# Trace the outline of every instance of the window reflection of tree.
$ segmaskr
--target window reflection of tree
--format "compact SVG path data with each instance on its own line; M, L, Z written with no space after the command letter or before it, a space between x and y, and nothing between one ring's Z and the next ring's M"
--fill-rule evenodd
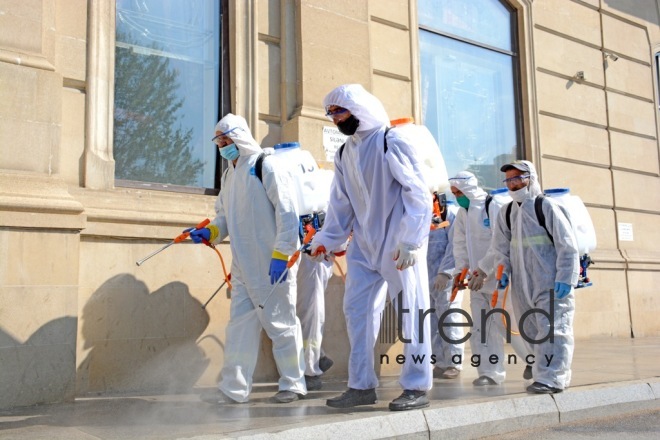
M191 144L194 129L182 127L178 113L185 100L177 97L178 81L178 73L170 67L170 59L150 53L139 53L135 49L134 41L128 36L118 32L116 40L125 44L117 44L115 58L114 158L116 163L116 178L120 179L183 185L195 185L203 167L202 161L193 159L193 149ZM154 43L152 50L158 51Z

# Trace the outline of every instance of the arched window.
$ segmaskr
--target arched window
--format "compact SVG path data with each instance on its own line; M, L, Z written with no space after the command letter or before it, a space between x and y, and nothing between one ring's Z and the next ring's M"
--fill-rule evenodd
M222 17L227 1L207 0L172 0L165 2L158 0L116 0L115 79L113 156L115 161L115 182L117 186L143 186L146 181L150 189L180 190L198 192L217 187L220 163L217 151L211 141L219 115L226 113L228 104L226 52L223 48L223 31L227 29Z
M498 167L521 156L523 151L521 125L518 107L519 103L517 38L515 29L516 13L506 2L498 0L419 0L418 6L423 122L435 136L443 154L450 176L462 170L469 170L476 174L484 188L491 189L501 187L502 175Z

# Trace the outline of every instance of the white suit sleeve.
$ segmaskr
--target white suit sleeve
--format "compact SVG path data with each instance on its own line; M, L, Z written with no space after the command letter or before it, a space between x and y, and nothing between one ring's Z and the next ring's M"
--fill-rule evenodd
M388 150L385 156L393 176L402 186L402 197L405 213L402 219L399 242L410 244L420 247L428 237L432 214L432 199L427 185L424 180L423 174L413 146L399 138L388 136Z
M221 179L221 190L215 202L215 207L216 217L210 222L218 228L218 235L214 241L214 244L218 244L228 236L228 230L223 200L229 184L227 177L230 171L226 170Z
M511 241L511 231L507 225L506 218L506 204L503 209L500 209L497 216L497 220L493 226L491 244L488 252L492 259L492 266L497 267L503 265L505 273L511 273L510 255ZM511 217L513 217L513 212L518 206L512 207L511 212Z
M297 202L296 196L293 192L295 186L292 180L293 178L289 171L277 166L272 158L262 161L262 173L263 185L266 191L267 195L275 210L276 233L274 249L283 254L290 256L294 254L297 249L299 220Z
M556 281L562 282L573 286L577 285L579 273L579 254L574 233L570 222L561 209L557 204L544 202L542 206L547 229L552 235L557 256L556 263Z
M347 240L351 232L355 214L346 191L345 180L339 152L336 152L334 161L335 171L334 178L332 182L328 207L322 229L316 235L312 241L322 244L329 251L339 249Z
M455 219L454 214L448 214L448 220L450 215L454 218L450 219L451 224L448 229L448 241L446 249L444 255L438 268L437 274L445 273L446 274L452 276L455 266L453 251L453 243L454 227Z
M488 219L490 219L491 239L490 245L483 258L478 263L478 267L490 277L492 275L496 272L496 266L494 262L494 252L492 249L492 236L493 236L498 223L499 214L502 206L494 197L489 205Z
M455 271L460 273L461 270L466 267L469 268L469 259L467 245L466 229L467 215L467 210L461 207L455 217L453 228L454 228L453 235L453 252L455 263Z

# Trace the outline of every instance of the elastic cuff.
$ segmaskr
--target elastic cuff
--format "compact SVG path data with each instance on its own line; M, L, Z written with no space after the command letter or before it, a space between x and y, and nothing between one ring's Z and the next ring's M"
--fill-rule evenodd
M206 228L209 229L210 233L209 243L210 242L214 242L218 236L219 234L219 230L217 226L215 225L207 225Z
M289 257L285 254L278 252L280 251L274 250L272 253L272 258L278 259L281 260L288 261Z

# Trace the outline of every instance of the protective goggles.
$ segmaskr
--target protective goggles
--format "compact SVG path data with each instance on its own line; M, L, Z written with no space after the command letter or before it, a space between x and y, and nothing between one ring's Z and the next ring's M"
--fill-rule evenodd
M509 178L505 179L502 181L505 185L509 185L509 184L513 185L521 183L524 179L526 179L530 178L530 174L523 174L525 175L516 176Z
M340 115L349 111L349 110L346 109L341 107L337 107L337 108L331 110L327 108L326 107L326 111L325 116L332 120L335 116Z
M232 132L236 130L239 127L235 127L225 132L221 133L217 135L212 138L212 142L219 146L223 146L225 145L221 145L221 142L220 137L227 135Z

